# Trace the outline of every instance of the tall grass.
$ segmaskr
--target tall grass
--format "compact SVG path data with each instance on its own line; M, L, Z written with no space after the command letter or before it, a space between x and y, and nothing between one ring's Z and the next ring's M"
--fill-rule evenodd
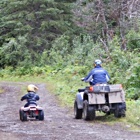
M140 127L140 100L136 100L138 101L130 100L132 101L127 101L127 116L126 117L127 121L132 123Z

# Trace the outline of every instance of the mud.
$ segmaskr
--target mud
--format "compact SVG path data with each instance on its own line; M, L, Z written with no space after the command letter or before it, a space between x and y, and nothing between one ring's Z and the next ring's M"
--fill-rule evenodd
M66 108L59 106L58 102L55 97L55 96L49 93L45 84L36 84L39 88L38 95L39 93L41 100L37 103L44 108L45 117L45 121L37 121L33 120L25 122L21 122L19 119L19 108L25 104L25 102L20 102L20 98L23 94L21 90L22 87L27 85L27 83L13 83L1 82L0 87L4 89L4 93L0 94L0 140L82 140L80 139L87 140L140 140L140 131L138 132L133 132L127 129L128 127L125 125L121 125L118 120L118 123L112 125L108 125L102 121L98 121L96 120L88 122L89 121L84 121L83 119L79 120L74 119L73 112L74 111L70 108Z

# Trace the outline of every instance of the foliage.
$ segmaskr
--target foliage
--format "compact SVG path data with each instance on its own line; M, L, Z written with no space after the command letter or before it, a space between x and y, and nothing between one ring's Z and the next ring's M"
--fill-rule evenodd
M129 69L128 69L126 74L129 75L125 78L127 78L126 87L127 85L127 91L129 94L127 96L132 99L136 99L134 100L140 99L140 56L138 57L133 58L132 64L133 63Z
M118 1L114 0L93 0L95 1L87 0L77 0L73 7L73 20L76 25L80 27L91 36L96 42L99 37L107 44L114 36L114 35L118 35L121 40L121 48L126 49L126 40L125 35L132 29L136 31L140 26L139 21L140 14L138 8L140 4L140 1L131 2L131 0L121 0Z
M4 67L7 66L13 66L15 67L21 65L23 66L26 62L32 63L37 66L40 60L39 54L40 56L45 51L43 50L48 50L51 48L51 44L55 39L56 38L64 34L65 34L69 35L74 34L76 28L72 25L70 10L71 10L71 4L73 1L62 2L53 0L34 0L36 1L26 0L22 1L18 0L1 0L0 3L1 10L0 11L0 29L1 27L0 34L0 57L1 59L0 66ZM19 62L15 62L18 58ZM18 39L22 37L22 40ZM33 63L35 62L36 64Z
M137 49L139 52L140 48L140 32L137 31L137 32L134 30L130 30L128 34L126 35L127 43L127 48L132 51L133 50Z
M21 36L20 35L17 39L13 38L7 38L7 43L5 43L1 46L3 47L0 47L0 66L3 67L8 66L12 66L14 67L21 64L21 62L25 61L23 62L25 63L31 59L29 50L27 49L25 48L27 48L25 44L26 44L27 41L25 37Z
M93 66L93 61L98 58L107 58L107 55L105 54L105 50L103 50L100 46L101 44L94 43L94 42L90 36L88 35L81 34L80 36L75 36L75 37L70 44L69 39L69 37L65 35L66 36L61 36L54 41L52 45L52 47L49 52L46 50L41 57L41 63L43 63L48 64L53 66L54 65L55 67L60 69L63 68L68 65L85 65L90 67L91 69Z
M127 101L127 115L126 113L127 117L128 118L126 118L128 122L130 122L138 126L140 126L140 111L139 113L140 107L140 100L136 100L138 101Z

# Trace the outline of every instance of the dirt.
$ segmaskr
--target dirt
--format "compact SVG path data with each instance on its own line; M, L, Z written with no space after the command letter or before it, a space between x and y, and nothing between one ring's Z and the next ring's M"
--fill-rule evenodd
M47 91L47 86L44 84L36 84L39 88L39 89L38 93L41 99L38 101L38 105L42 106L44 110L45 116L45 117L44 121L30 120L26 122L21 122L19 118L19 108L25 104L25 101L21 102L20 99L23 94L22 87L28 86L27 85L27 83L14 83L1 82L0 85L4 92L0 95L0 140L82 140L80 139L86 140L84 139L91 140L140 140L140 131L138 132L133 132L129 130L127 125L122 125L124 124L119 123L119 121L114 124L110 125L104 122L97 119L93 121L85 121L82 119L78 120L74 119L73 110L73 109L66 107L62 107L59 105L57 100L55 96L51 94Z

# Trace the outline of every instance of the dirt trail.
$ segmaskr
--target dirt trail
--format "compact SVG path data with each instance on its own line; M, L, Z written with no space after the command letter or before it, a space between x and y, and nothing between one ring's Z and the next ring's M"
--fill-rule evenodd
M86 140L84 139L91 140L140 140L140 133L136 132L131 132L126 129L127 127L123 127L118 124L109 126L109 125L95 121L88 122L81 119L82 120L75 120L73 117L73 112L68 108L64 108L60 107L57 103L57 101L54 96L47 91L47 87L43 84L38 84L39 89L38 94L39 94L41 99L38 103L38 104L44 108L45 117L45 121L33 121L21 122L19 119L19 108L25 104L25 102L21 102L20 99L21 95L21 87L28 85L25 83L11 83L1 82L0 87L4 88L5 92L6 93L0 94L0 140L82 140L80 139Z

